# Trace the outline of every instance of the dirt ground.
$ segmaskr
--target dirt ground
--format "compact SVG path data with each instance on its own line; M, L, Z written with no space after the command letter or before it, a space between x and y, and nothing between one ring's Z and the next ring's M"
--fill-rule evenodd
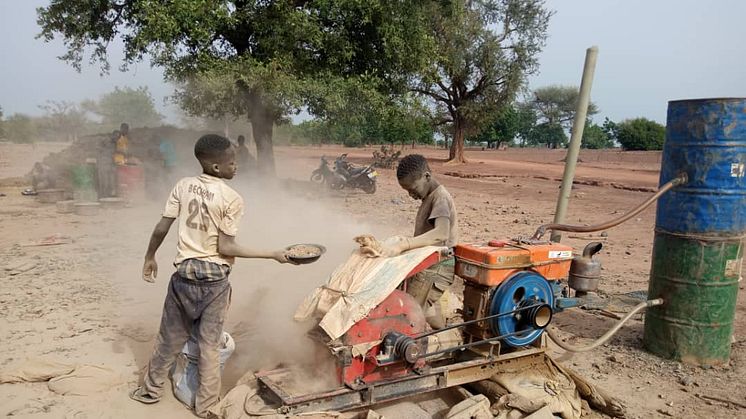
M140 205L127 208L103 210L97 215L58 214L53 206L19 194L27 186L18 181L44 153L58 151L61 145L13 146L0 143L0 212L0 372L11 369L28 359L43 359L107 367L111 372L108 387L87 396L59 395L42 383L0 384L0 415L47 418L148 417L171 418L192 417L167 390L163 402L145 407L127 398L150 354L171 269L175 236L172 231L158 253L160 272L156 284L145 284L140 278L140 268L149 235L158 218L165 197L157 196ZM322 155L334 156L346 151L353 162L362 163L369 159L373 149L283 147L276 149L278 176L295 181L258 185L239 176L230 183L246 198L247 211L238 240L253 246L276 248L293 243L322 243L329 252L316 264L299 267L260 261L239 261L232 274L233 298L226 330L233 335L238 347L225 368L224 389L229 389L244 372L291 359L312 361L300 328L289 320L297 304L343 260L353 248L352 236L366 232L382 237L392 234L410 234L418 205L399 188L392 170L380 170L378 190L373 196L357 191L325 192L305 182ZM631 418L681 417L746 418L746 374L746 297L740 292L732 356L729 364L711 368L692 367L660 359L642 351L642 317L634 318L612 341L589 353L574 355L551 346L554 357L626 403ZM563 169L564 152L545 150L529 155L524 151L467 151L468 165L443 166L444 150L416 148L431 159L434 173L456 199L463 242L485 242L489 239L531 235L539 224L551 222ZM657 185L659 155L640 155L630 158L611 152L581 155L567 221L588 224L615 218L644 200ZM603 238L604 277L600 290L608 295L647 290L655 211L651 207ZM569 337L596 338L613 325L614 319L578 310L569 310L556 316L554 323ZM579 251L589 242L587 237L565 235L563 241ZM55 234L63 244L43 246L38 241ZM185 172L196 170L196 162L184 163ZM716 401L705 397L731 400L739 405Z

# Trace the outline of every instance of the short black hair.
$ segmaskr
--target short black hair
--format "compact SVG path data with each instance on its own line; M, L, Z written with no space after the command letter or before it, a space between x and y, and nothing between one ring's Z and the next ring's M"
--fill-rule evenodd
M429 166L425 157L419 154L409 154L400 160L396 171L397 180L401 180L409 176L418 176L430 171Z
M194 154L197 159L201 161L207 159L214 159L219 157L228 149L232 146L231 142L226 138L222 136L214 134L208 134L199 138L195 145Z
M243 144L245 141L245 137L243 135L239 135L237 138L237 142L240 144Z

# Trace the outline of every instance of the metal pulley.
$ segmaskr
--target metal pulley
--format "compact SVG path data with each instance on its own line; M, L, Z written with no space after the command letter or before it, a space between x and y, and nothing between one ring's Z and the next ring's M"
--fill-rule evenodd
M568 284L570 288L576 290L576 296L583 296L589 292L596 292L601 275L601 262L592 257L601 250L603 246L601 242L591 242L584 249L582 255L575 256L571 264L569 273Z
M498 286L492 296L490 304L490 315L513 312L513 314L498 317L490 320L492 331L495 336L507 335L502 341L510 347L522 347L530 344L540 337L544 329L550 322L552 317L554 302L553 290L547 280L537 273L530 271L523 271L516 274ZM531 309L522 310L524 306Z

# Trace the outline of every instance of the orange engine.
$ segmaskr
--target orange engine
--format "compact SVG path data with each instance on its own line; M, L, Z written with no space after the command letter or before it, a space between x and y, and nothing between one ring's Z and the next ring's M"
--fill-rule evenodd
M527 270L533 270L548 280L558 280L566 278L569 272L573 256L571 247L557 243L548 242L537 244L520 244L515 241L502 241L492 240L487 245L467 244L456 245L455 252L456 261L455 273L466 280L482 285L491 287L499 285L518 271Z
M560 280L567 278L573 258L572 248L558 243L507 241L492 241L485 245L463 244L455 246L455 273L465 280L463 314L464 321L475 321L465 328L465 341L492 339L496 337L504 337L501 341L510 347L516 348L530 345L537 340L550 320L555 307L555 302L561 295Z

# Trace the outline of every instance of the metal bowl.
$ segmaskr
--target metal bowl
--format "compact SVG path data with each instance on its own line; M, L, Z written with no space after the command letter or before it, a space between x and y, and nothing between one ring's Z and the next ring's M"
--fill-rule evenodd
M288 255L288 259L297 264L309 264L316 261L325 253L326 249L323 245L303 243L301 244L296 244L289 246L285 249ZM291 257L292 250L302 251L303 254L299 254Z

